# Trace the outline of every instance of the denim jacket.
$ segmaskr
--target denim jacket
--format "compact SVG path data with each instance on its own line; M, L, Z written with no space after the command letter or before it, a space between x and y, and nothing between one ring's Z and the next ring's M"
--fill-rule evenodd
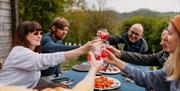
M70 46L64 45L62 40L54 40L51 35L51 33L47 33L45 34L44 34L42 39L41 42L41 48L43 53L50 53L63 51L67 51L78 48L80 46ZM60 75L58 74L61 73L60 64L53 67L49 67L48 69L44 70L41 71L41 76L49 76L55 74L56 76Z
M166 75L167 76L164 68L163 68L159 70L145 73L146 72L141 71L141 70L128 65L128 67L127 65L123 71L126 75L127 74L130 79L134 80L137 85L147 88L145 89L149 91L151 90L160 91L180 91L180 81L178 80L167 81L166 79Z

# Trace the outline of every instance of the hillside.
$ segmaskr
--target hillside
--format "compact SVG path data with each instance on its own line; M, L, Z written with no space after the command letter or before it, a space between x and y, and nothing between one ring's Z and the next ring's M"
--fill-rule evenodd
M178 14L180 14L180 12L164 12L166 13L162 12L164 13L160 12L154 11L147 9L139 9L139 10L131 12L126 13L122 13L114 12L117 16L119 19L127 18L135 16L141 16L139 15L144 16L148 16L159 17L163 16L170 17L174 16Z

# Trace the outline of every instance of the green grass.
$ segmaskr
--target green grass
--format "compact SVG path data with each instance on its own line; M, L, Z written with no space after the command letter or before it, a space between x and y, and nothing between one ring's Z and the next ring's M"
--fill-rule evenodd
M82 61L74 60L70 60L68 61L67 61L61 64L62 70L65 71L70 70L74 65L82 63L80 62Z
M62 70L65 71L72 69L73 66L78 64L82 64L81 63L86 61L86 56L88 55L84 55L80 57L72 60L66 61L65 62L61 64Z

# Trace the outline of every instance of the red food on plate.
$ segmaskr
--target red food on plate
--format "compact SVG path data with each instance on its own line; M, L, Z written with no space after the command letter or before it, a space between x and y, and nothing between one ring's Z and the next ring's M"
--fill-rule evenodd
M106 68L111 72L112 71L116 71L120 70L116 67L111 66L111 67Z
M95 79L95 88L104 88L102 89L107 88L111 88L113 83L114 83L112 79L110 79L105 76L101 76Z
M101 73L108 74L117 74L121 72L120 69L115 66L107 64L105 65L104 63L103 67L104 66L102 70L98 71Z

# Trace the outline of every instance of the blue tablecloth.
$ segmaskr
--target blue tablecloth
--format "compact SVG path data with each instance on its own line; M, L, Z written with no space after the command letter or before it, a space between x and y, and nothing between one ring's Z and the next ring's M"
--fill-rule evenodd
M141 87L136 85L134 82L130 82L123 80L123 78L121 74L116 74L112 75L107 75L105 76L111 77L117 79L121 82L121 86L118 88L117 89L117 90L124 91L145 91L145 89ZM71 70L70 70L66 72L60 77L67 77L74 80L74 83L71 85L70 86L71 89L73 87L86 76L87 72L82 72ZM147 72L148 70L149 72L149 67L146 66L142 66L132 65L139 68L142 70Z

